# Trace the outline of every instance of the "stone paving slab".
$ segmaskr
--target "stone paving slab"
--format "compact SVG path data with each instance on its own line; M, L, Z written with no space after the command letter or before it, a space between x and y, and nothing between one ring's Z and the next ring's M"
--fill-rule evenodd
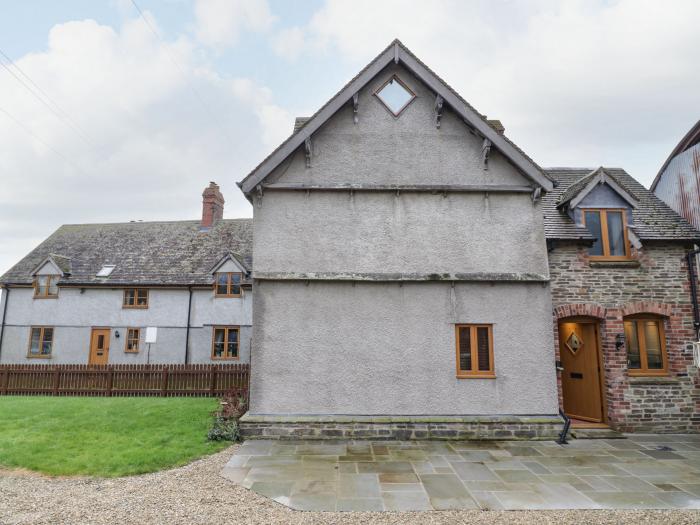
M296 510L347 511L407 511L473 509L512 510L592 509L700 509L700 435L627 435L625 439L572 440L566 445L543 441L522 442L362 441L333 442L303 441L246 441L222 470L222 477Z

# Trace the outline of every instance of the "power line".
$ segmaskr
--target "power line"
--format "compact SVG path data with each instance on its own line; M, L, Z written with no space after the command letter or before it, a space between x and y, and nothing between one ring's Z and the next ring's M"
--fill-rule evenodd
M1 107L0 108L0 113L4 114L19 126L28 134L66 162L68 164L83 175L87 176L86 172L71 160L38 136L38 135L25 125L18 119Z
M226 135L230 142L233 142L233 140L224 124L212 110L189 80L189 76L188 72L171 53L167 44L155 27L151 24L137 4L135 0L131 0L131 2L141 18L153 33L165 46L165 50L169 58L173 63L181 72L188 81L188 86L213 121L215 121L225 135Z
M0 49L0 54L35 88L31 87L0 59L0 65L4 68L35 98L45 106L60 120L65 124L72 128L77 135L90 146L95 147L89 138L67 112L60 107L60 105L32 80L15 62ZM44 98L40 97L38 91ZM47 99L51 104L46 101Z

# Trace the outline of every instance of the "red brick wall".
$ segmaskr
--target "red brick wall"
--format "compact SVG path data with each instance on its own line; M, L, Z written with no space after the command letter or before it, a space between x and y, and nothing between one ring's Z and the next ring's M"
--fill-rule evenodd
M622 431L653 432L700 432L700 380L693 364L691 343L694 339L693 316L685 254L691 247L667 243L647 243L637 254L640 265L636 267L590 267L586 247L570 243L556 245L549 255L554 315L556 354L559 360L557 320L574 316L586 316L599 319L604 369L604 393L607 404L608 422L612 427ZM623 317L636 313L651 313L663 316L669 365L669 376L660 378L629 377L627 369L625 346L616 349L616 334L623 334Z

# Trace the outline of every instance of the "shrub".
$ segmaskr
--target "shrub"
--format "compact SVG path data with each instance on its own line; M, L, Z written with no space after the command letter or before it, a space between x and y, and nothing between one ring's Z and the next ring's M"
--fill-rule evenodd
M240 436L238 420L234 418L226 418L219 416L217 416L211 429L209 430L207 438L211 441L229 441L236 442L240 440Z
M247 401L244 397L236 395L232 392L228 392L221 398L219 409L212 414L215 418L212 426L208 433L208 440L213 441L231 441L235 442L240 440L240 434L238 420L247 410Z

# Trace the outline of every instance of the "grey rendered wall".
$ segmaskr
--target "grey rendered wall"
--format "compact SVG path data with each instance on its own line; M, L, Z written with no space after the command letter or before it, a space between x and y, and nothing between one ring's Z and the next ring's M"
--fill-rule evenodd
M262 282L257 285L255 300L256 318L264 320L255 324L252 375L251 414L436 414L556 414L558 405L554 361L550 295L548 286L540 284L456 284L453 289L449 283L378 283L286 282ZM455 323L493 323L495 379L456 379Z
M123 290L119 289L85 289L82 294L78 288L60 288L58 299L33 299L33 290L29 288L14 288L10 293L5 332L0 355L0 363L30 362L35 363L88 363L91 327L111 328L109 363L146 363L149 358L151 363L184 363L188 299L188 291L184 289L150 289L148 309L122 309ZM249 358L252 311L252 294L246 291L242 298L215 299L211 289L193 291L190 343L190 362L211 362L212 326L217 325L241 325L240 362L248 362ZM55 338L51 361L26 358L31 326L53 326ZM141 352L133 354L125 352L126 327L141 328ZM149 348L144 342L145 328L150 326L158 327L158 341Z
M436 95L400 65L390 65L359 93L359 123L353 125L353 108L349 103L329 120L312 138L313 151L311 168L307 168L303 147L273 172L266 182L302 182L311 184L334 183L413 184L504 184L523 185L529 183L493 148L488 170L483 170L481 164L481 149L483 140L472 134L457 115L445 106L440 128L436 129L434 107ZM395 72L418 96L397 118L387 110L374 94Z
M268 191L263 197L261 206L256 205L254 227L254 272L364 272L371 273L528 272L547 276L548 272L541 203L534 205L529 194L452 194L442 195L407 193L397 196L392 193L313 192L308 195L296 192Z

